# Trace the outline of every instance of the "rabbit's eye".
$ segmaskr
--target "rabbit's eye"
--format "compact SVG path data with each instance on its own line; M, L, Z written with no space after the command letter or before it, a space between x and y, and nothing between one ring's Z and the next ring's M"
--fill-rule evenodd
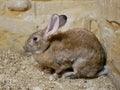
M36 41L39 39L36 37L34 37L33 40Z

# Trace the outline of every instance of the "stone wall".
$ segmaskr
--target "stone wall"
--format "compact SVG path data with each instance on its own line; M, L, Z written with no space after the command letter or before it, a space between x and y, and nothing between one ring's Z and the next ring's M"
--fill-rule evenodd
M51 15L55 13L60 14L64 14L68 16L68 21L66 25L62 28L60 29L63 31L67 30L71 28L80 27L86 28L94 32L99 39L103 45L107 53L108 59L108 63L110 67L110 72L113 72L109 74L109 75L116 84L116 86L120 88L119 84L120 82L120 46L119 48L120 42L120 1L118 0L68 0L19 0L0 0L0 49L4 50L8 49L21 50L24 43L28 36L33 32L39 29L43 29L46 26ZM19 6L18 2L19 3L21 4Z

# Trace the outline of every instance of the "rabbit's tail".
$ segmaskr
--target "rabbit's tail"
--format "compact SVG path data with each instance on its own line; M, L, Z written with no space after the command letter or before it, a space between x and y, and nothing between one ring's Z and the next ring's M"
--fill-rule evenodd
M109 67L105 65L102 71L99 72L97 76L105 75L108 74L109 68Z

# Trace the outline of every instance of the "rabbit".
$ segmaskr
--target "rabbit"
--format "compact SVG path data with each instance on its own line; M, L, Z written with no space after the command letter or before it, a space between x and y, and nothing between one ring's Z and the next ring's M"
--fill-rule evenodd
M25 43L24 48L25 52L29 52L33 54L34 59L38 62L41 67L48 67L54 70L55 72L53 75L53 77L69 78L71 79L78 78L92 78L100 76L108 73L108 69L106 65L106 59L107 57L105 52L101 44L97 38L92 32L85 29L79 28L78 28L67 30L64 32L57 31L63 26L64 26L67 21L67 17L66 15L62 15L54 14L52 15L47 27L45 29L37 31L30 35L26 42Z

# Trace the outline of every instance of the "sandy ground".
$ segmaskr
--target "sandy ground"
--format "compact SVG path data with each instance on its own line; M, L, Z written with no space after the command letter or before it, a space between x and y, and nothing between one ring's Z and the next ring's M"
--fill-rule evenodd
M7 50L9 51L1 51L0 54L0 90L116 90L114 85L113 85L111 81L107 76L103 76L93 79L60 79L53 81L49 80L50 74L45 73L38 68L38 65L34 59L33 59L31 55L30 57L24 56L20 54L19 53L12 50Z

